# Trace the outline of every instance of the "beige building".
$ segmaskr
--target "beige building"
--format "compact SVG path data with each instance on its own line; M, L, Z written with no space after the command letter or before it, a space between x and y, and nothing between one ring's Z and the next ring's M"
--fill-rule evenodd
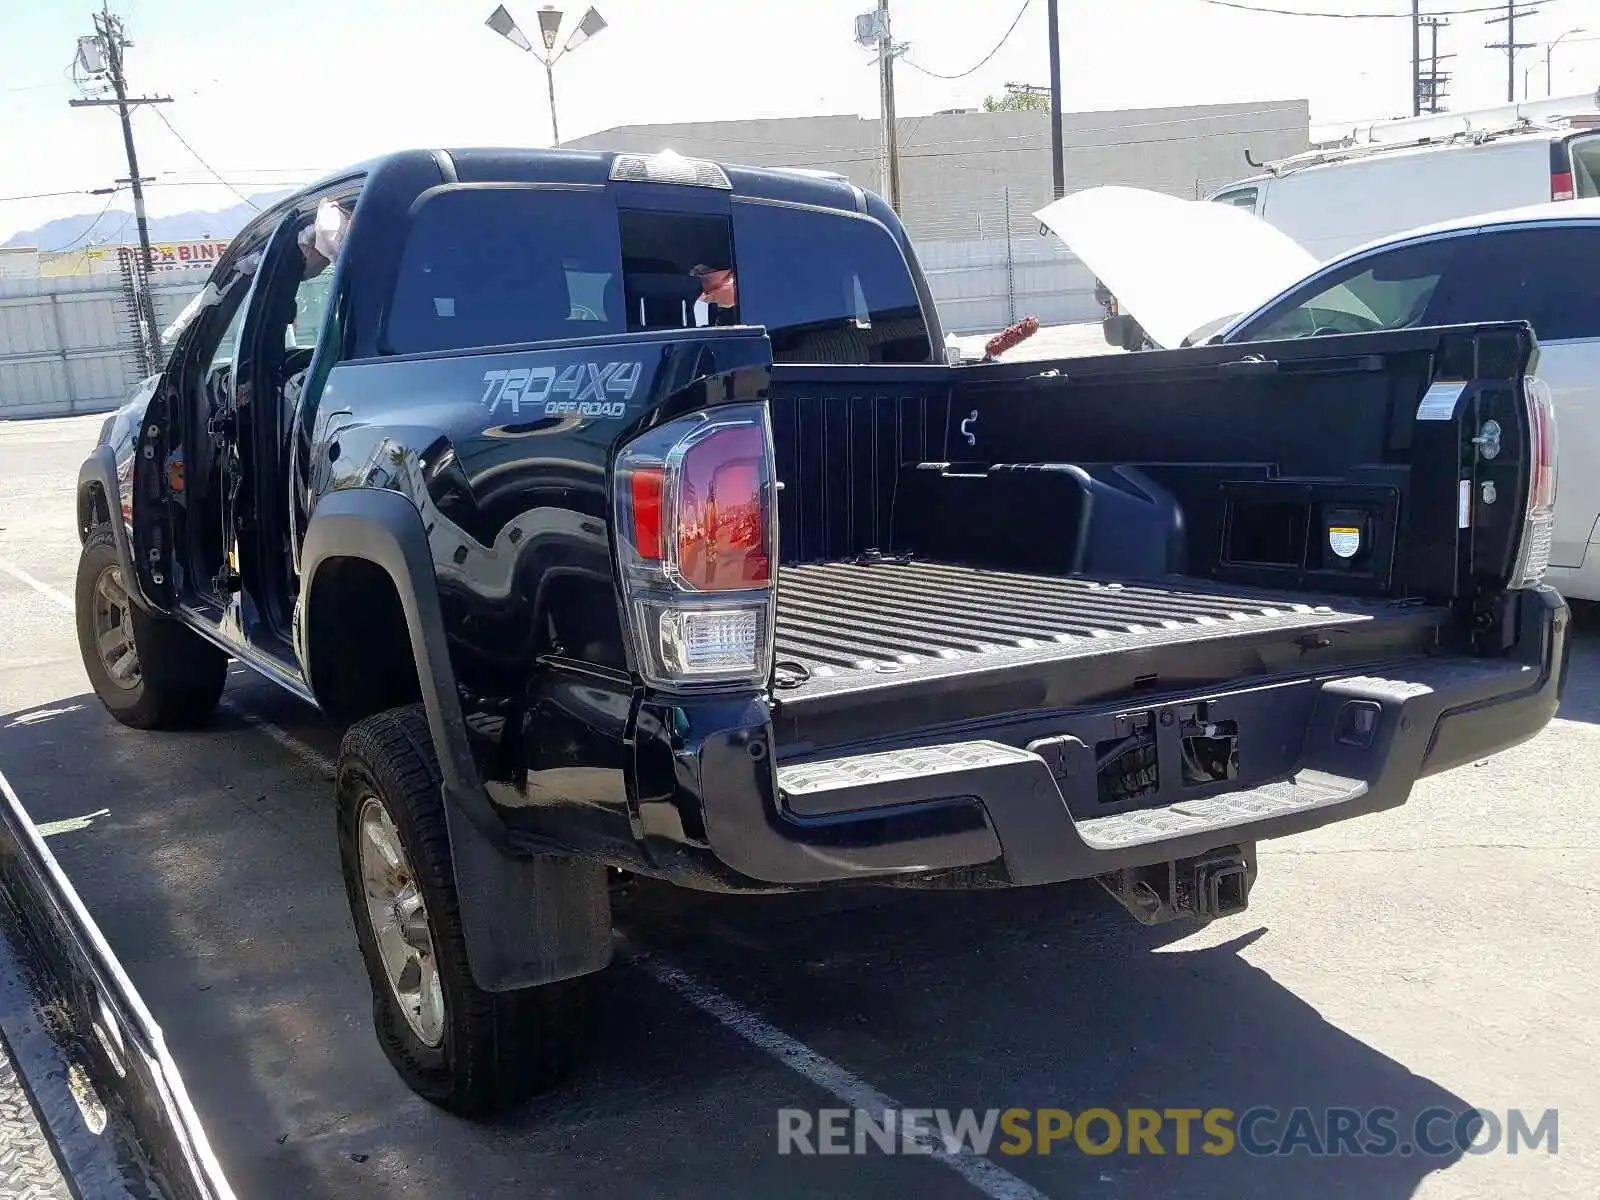
M1154 109L1133 109L1064 114L1064 168L1068 191L1107 183L1141 187L1197 199L1252 171L1244 157L1247 151L1260 162L1309 148L1309 102L1288 100ZM898 122L901 156L902 216L916 241L986 239L1001 233L1009 196L1012 229L1018 233L1037 233L1030 214L1052 198L1049 114L1035 111L989 113L973 110L904 117ZM852 116L817 117L616 127L566 143L571 147L652 151L669 148L685 155L755 166L796 166L836 170L861 186L880 191L879 121Z

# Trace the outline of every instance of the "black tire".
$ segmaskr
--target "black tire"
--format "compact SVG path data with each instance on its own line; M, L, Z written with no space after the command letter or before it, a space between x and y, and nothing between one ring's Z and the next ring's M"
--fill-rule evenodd
M582 1047L584 983L581 979L506 992L487 992L471 978L450 857L440 773L422 705L412 705L369 716L348 729L342 742L338 773L338 833L342 868L358 942L372 988L376 1034L390 1062L411 1090L457 1116L480 1117L503 1111L559 1084L570 1072ZM360 813L367 797L376 797L392 822L425 906L433 959L439 974L444 1007L443 1036L439 1046L428 1045L412 1028L386 970L367 903L360 856Z
M97 646L96 605L102 577L115 570L120 581L120 561L110 525L103 524L92 530L82 549L75 584L75 622L81 657L94 691L110 713L123 724L140 729L173 729L203 726L213 714L227 681L227 654L177 621L149 613L131 603L127 611L138 668L138 678L120 682L113 677Z

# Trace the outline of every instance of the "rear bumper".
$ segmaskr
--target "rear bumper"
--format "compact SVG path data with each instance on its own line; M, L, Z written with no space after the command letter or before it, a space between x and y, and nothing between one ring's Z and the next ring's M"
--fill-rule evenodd
M1506 658L1431 657L1390 664L1379 673L1295 678L1214 694L1163 699L1149 704L1026 719L931 744L876 746L845 756L773 764L763 705L753 704L716 732L699 732L693 712L679 709L674 765L678 809L692 795L704 828L693 839L715 862L700 865L701 886L807 887L845 881L912 882L978 870L987 884L1028 885L1092 877L1112 870L1197 856L1219 847L1280 837L1404 803L1416 779L1505 749L1538 733L1556 711L1565 664L1568 612L1548 588L1519 597L1517 650ZM1153 727L1162 783L1155 797L1127 810L1099 803L1095 749L1131 721ZM1239 732L1238 778L1225 784L1186 785L1180 732L1198 713L1204 722L1234 722Z

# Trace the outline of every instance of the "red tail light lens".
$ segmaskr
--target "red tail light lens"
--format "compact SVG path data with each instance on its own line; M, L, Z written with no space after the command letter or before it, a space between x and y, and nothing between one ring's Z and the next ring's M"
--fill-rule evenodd
M1551 178L1551 201L1563 201L1575 199L1574 179L1571 171L1565 172L1553 172Z
M698 591L740 590L766 585L771 579L768 529L765 431L757 425L724 426L692 444L683 454L675 469L676 500L677 574L683 583Z
M659 468L641 467L633 470L628 479L632 523L631 542L640 559L659 562L663 556L662 519L662 498L665 473Z
M776 528L774 463L768 414L764 405L737 404L713 409L666 423L637 437L620 452L614 491L618 558L639 673L651 685L672 689L741 684L763 687L770 673L773 652Z

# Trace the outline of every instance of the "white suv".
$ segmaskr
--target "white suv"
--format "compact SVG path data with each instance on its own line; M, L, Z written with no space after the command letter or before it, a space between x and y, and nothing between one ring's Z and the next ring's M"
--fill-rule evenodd
M1353 333L1412 326L1523 319L1532 323L1541 348L1535 372L1552 390L1559 431L1559 486L1551 567L1545 578L1568 597L1600 601L1600 201L1574 201L1466 218L1389 238L1343 255L1265 304L1228 324L1209 341L1233 343L1326 333Z

